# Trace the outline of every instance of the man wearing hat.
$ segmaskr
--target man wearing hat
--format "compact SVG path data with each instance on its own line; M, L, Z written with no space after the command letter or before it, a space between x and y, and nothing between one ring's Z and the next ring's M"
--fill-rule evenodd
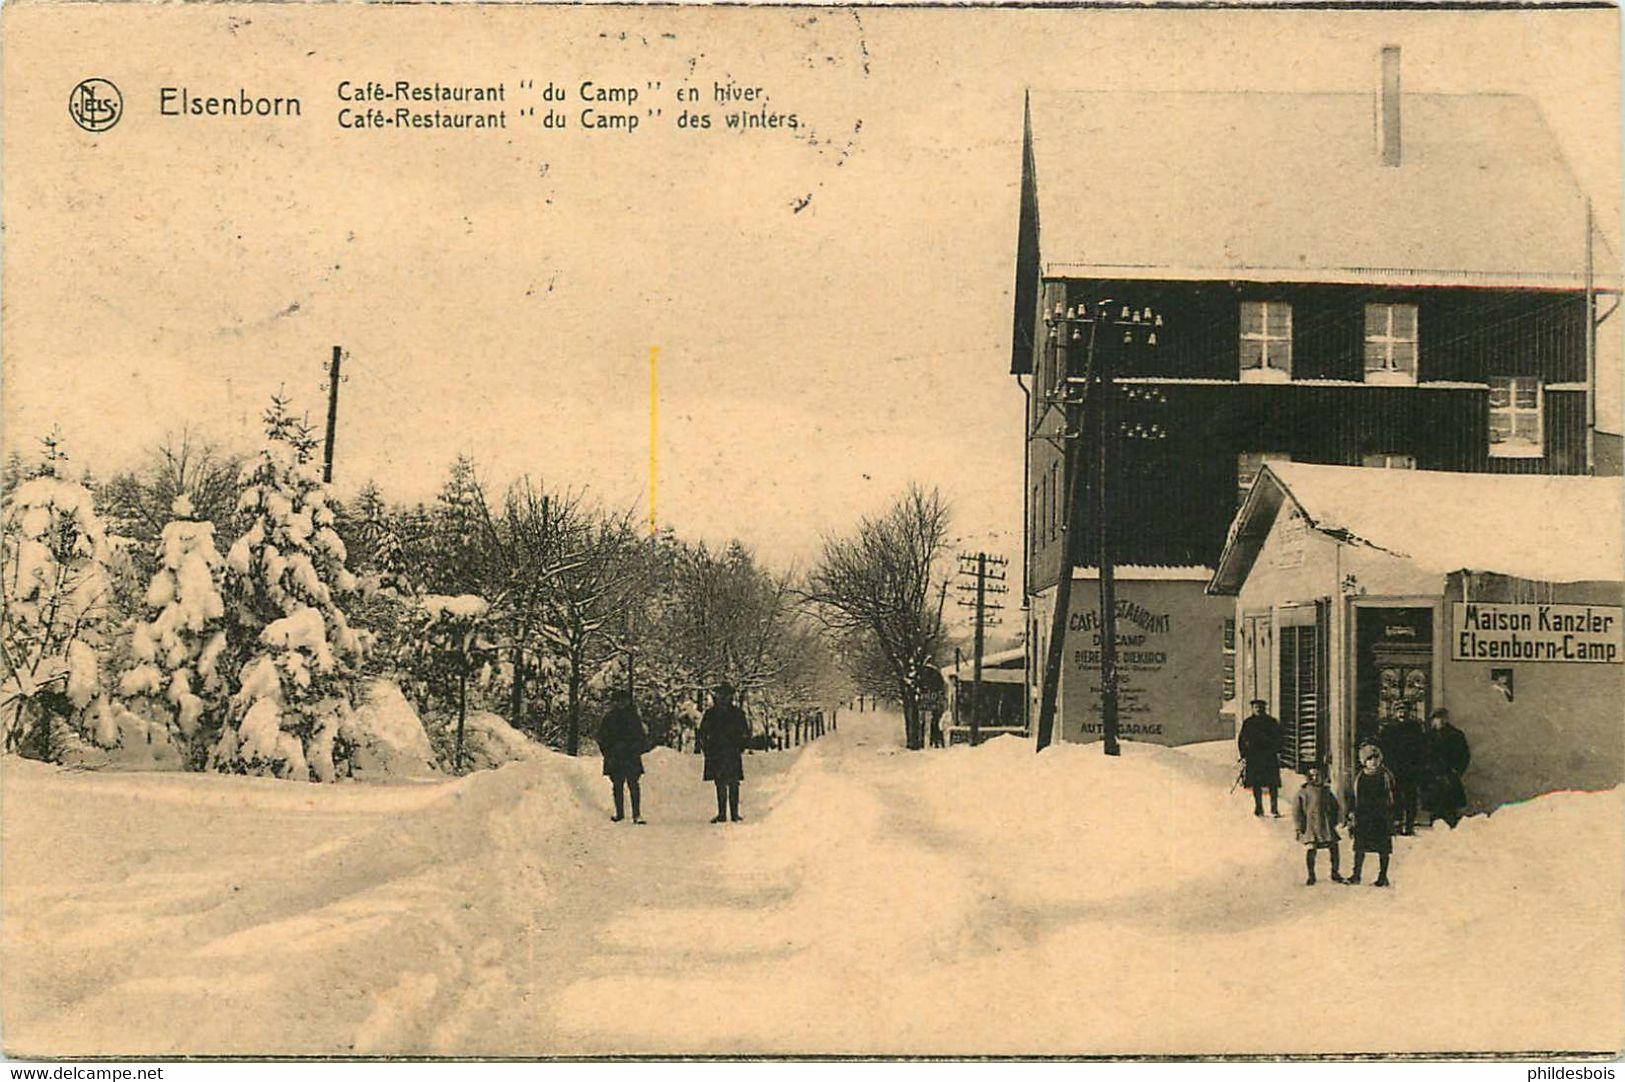
M1281 744L1281 725L1267 711L1267 703L1261 699L1251 700L1252 714L1244 720L1238 736L1238 751L1244 763L1244 784L1253 790L1256 816L1263 816L1262 791L1268 789L1271 815L1279 818L1278 795L1281 782L1279 759Z
M1470 748L1463 732L1451 723L1449 712L1445 707L1432 710L1427 741L1431 777L1427 802L1433 818L1443 818L1452 829L1456 826L1466 805L1466 799L1462 776L1470 764Z
M743 777L742 752L749 739L749 724L743 712L733 702L734 688L724 682L714 690L715 701L702 718L698 734L704 757L703 779L715 783L718 814L710 822L740 821L739 806L739 787Z
M596 737L603 757L603 774L611 779L614 810L613 821L619 822L625 819L623 789L630 792L632 821L642 825L640 779L644 771L641 756L648 744L647 734L626 688L617 688L612 694L612 707L601 724Z

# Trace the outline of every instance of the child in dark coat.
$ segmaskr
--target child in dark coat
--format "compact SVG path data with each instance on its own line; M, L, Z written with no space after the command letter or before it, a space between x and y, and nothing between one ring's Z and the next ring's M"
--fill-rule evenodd
M1297 840L1306 846L1307 886L1316 884L1316 855L1319 849L1330 849L1331 881L1344 882L1340 872L1339 835L1336 828L1340 815L1338 800L1327 784L1322 767L1318 763L1308 764L1306 781L1297 795L1294 807L1294 818Z
M1354 793L1349 819L1354 848L1354 867L1352 876L1345 881L1350 884L1360 884L1365 853L1374 851L1379 857L1379 874L1373 885L1379 887L1389 887L1388 872L1392 847L1392 830L1396 791L1393 775L1385 768L1381 750L1373 745L1364 745L1359 750L1361 769L1354 779Z

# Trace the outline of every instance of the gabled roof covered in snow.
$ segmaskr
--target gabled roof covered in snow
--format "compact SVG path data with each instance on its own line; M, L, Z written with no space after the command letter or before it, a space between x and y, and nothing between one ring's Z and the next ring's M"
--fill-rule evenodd
M1234 521L1208 593L1234 595L1241 589L1281 508L1291 500L1312 529L1343 543L1368 547L1414 561L1422 569L1443 574L1465 570L1550 582L1619 581L1625 578L1625 529L1622 525L1621 482L1616 478L1544 475L1501 475L1284 463L1266 463Z
M1044 276L1579 288L1584 284L1586 217L1584 196L1535 103L1519 96L1406 94L1401 97L1401 164L1381 165L1375 139L1375 94L1035 92L1029 97L1029 156L1036 192L1039 258ZM1595 265L1612 269L1612 256L1599 243ZM1598 281L1617 288L1618 276Z

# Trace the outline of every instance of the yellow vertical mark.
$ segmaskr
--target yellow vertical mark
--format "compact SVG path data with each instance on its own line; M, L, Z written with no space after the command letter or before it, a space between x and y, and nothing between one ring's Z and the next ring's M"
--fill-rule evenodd
M654 537L657 531L656 493L657 487L658 407L658 364L659 346L651 346L649 358L650 427L649 432L649 497L648 504L650 537Z

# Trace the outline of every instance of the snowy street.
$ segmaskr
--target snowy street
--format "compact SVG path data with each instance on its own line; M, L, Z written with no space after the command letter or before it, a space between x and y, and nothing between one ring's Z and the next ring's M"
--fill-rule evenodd
M1227 745L1169 749L1131 744L1112 762L1095 747L1061 746L1039 757L1016 739L934 753L899 752L895 716L842 713L838 732L800 750L748 756L740 825L708 825L713 800L696 758L662 750L646 755L645 826L609 822L609 787L595 758L543 757L447 782L315 785L199 774L85 774L7 758L4 764L4 1039L8 1055L286 1054L566 1055L624 1053L1071 1053L1621 1048L1621 793L1555 795L1397 842L1391 891L1322 883L1306 888L1284 791L1282 820L1254 819L1247 794L1227 792L1234 762Z

